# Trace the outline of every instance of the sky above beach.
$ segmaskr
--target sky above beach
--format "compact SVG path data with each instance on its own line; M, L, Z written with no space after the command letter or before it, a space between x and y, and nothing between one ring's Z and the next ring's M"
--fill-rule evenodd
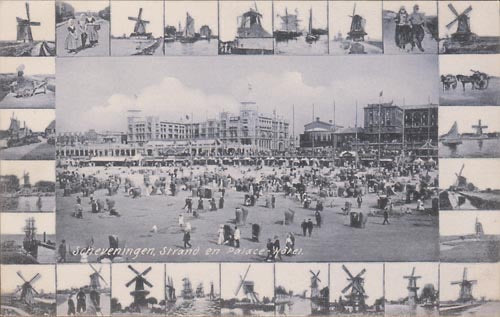
M177 121L192 114L194 122L213 118L221 111L239 112L240 101L254 100L257 104L256 109L261 113L271 114L275 111L290 122L290 127L295 126L296 136L303 131L303 126L319 116L323 121L333 120L334 100L336 105L336 121L338 125L354 127L356 118L356 102L358 102L358 127L363 125L363 107L370 103L393 101L397 104L418 105L430 102L437 103L439 89L436 56L361 56L317 57L313 59L306 57L257 57L229 56L216 58L204 57L168 57L144 59L139 57L125 57L120 59L98 58L72 59L57 59L57 128L59 132L74 131L85 131L89 129L126 131L126 111L133 109L142 110L145 115L159 115L163 120ZM84 82L86 89L74 89Z

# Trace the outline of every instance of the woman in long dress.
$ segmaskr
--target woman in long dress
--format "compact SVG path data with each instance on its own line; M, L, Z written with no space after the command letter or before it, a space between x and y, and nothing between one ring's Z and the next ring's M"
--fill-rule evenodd
M74 19L70 19L68 22L68 28L67 26L68 33L65 40L65 49L70 53L75 53L78 48L78 34Z
M81 49L83 49L86 47L87 39L88 36L86 32L85 21L85 15L83 14L81 14L77 24L77 28L79 35L80 33L80 37L81 43L80 41Z
M88 37L89 43L92 47L93 46L98 43L98 34L97 29L99 25L97 23L96 25L96 20L92 15L88 14L85 20L85 24L86 30Z

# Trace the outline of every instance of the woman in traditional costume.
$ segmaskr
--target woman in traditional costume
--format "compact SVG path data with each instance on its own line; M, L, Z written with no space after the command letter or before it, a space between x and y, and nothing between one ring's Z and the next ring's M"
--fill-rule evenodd
M97 29L98 31L99 26L100 25L96 24L96 19L89 13L88 12L85 22L86 31L88 36L89 43L92 47L98 43L98 34Z
M67 26L68 33L65 40L65 49L70 53L75 53L78 48L78 34L74 19L70 19L68 22L68 28Z

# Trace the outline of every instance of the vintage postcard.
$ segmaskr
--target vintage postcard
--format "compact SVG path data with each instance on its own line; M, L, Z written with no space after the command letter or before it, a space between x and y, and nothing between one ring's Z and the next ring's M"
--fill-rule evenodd
M498 316L500 308L500 28L500 2L491 0L0 0L0 316L19 316Z

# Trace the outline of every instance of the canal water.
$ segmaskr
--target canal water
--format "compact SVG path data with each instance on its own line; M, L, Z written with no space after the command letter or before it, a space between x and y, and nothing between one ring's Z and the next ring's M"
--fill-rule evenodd
M495 139L477 140L462 140L462 144L455 146L446 146L440 143L439 150L439 157L464 158L464 157L471 158L500 157L500 137Z

